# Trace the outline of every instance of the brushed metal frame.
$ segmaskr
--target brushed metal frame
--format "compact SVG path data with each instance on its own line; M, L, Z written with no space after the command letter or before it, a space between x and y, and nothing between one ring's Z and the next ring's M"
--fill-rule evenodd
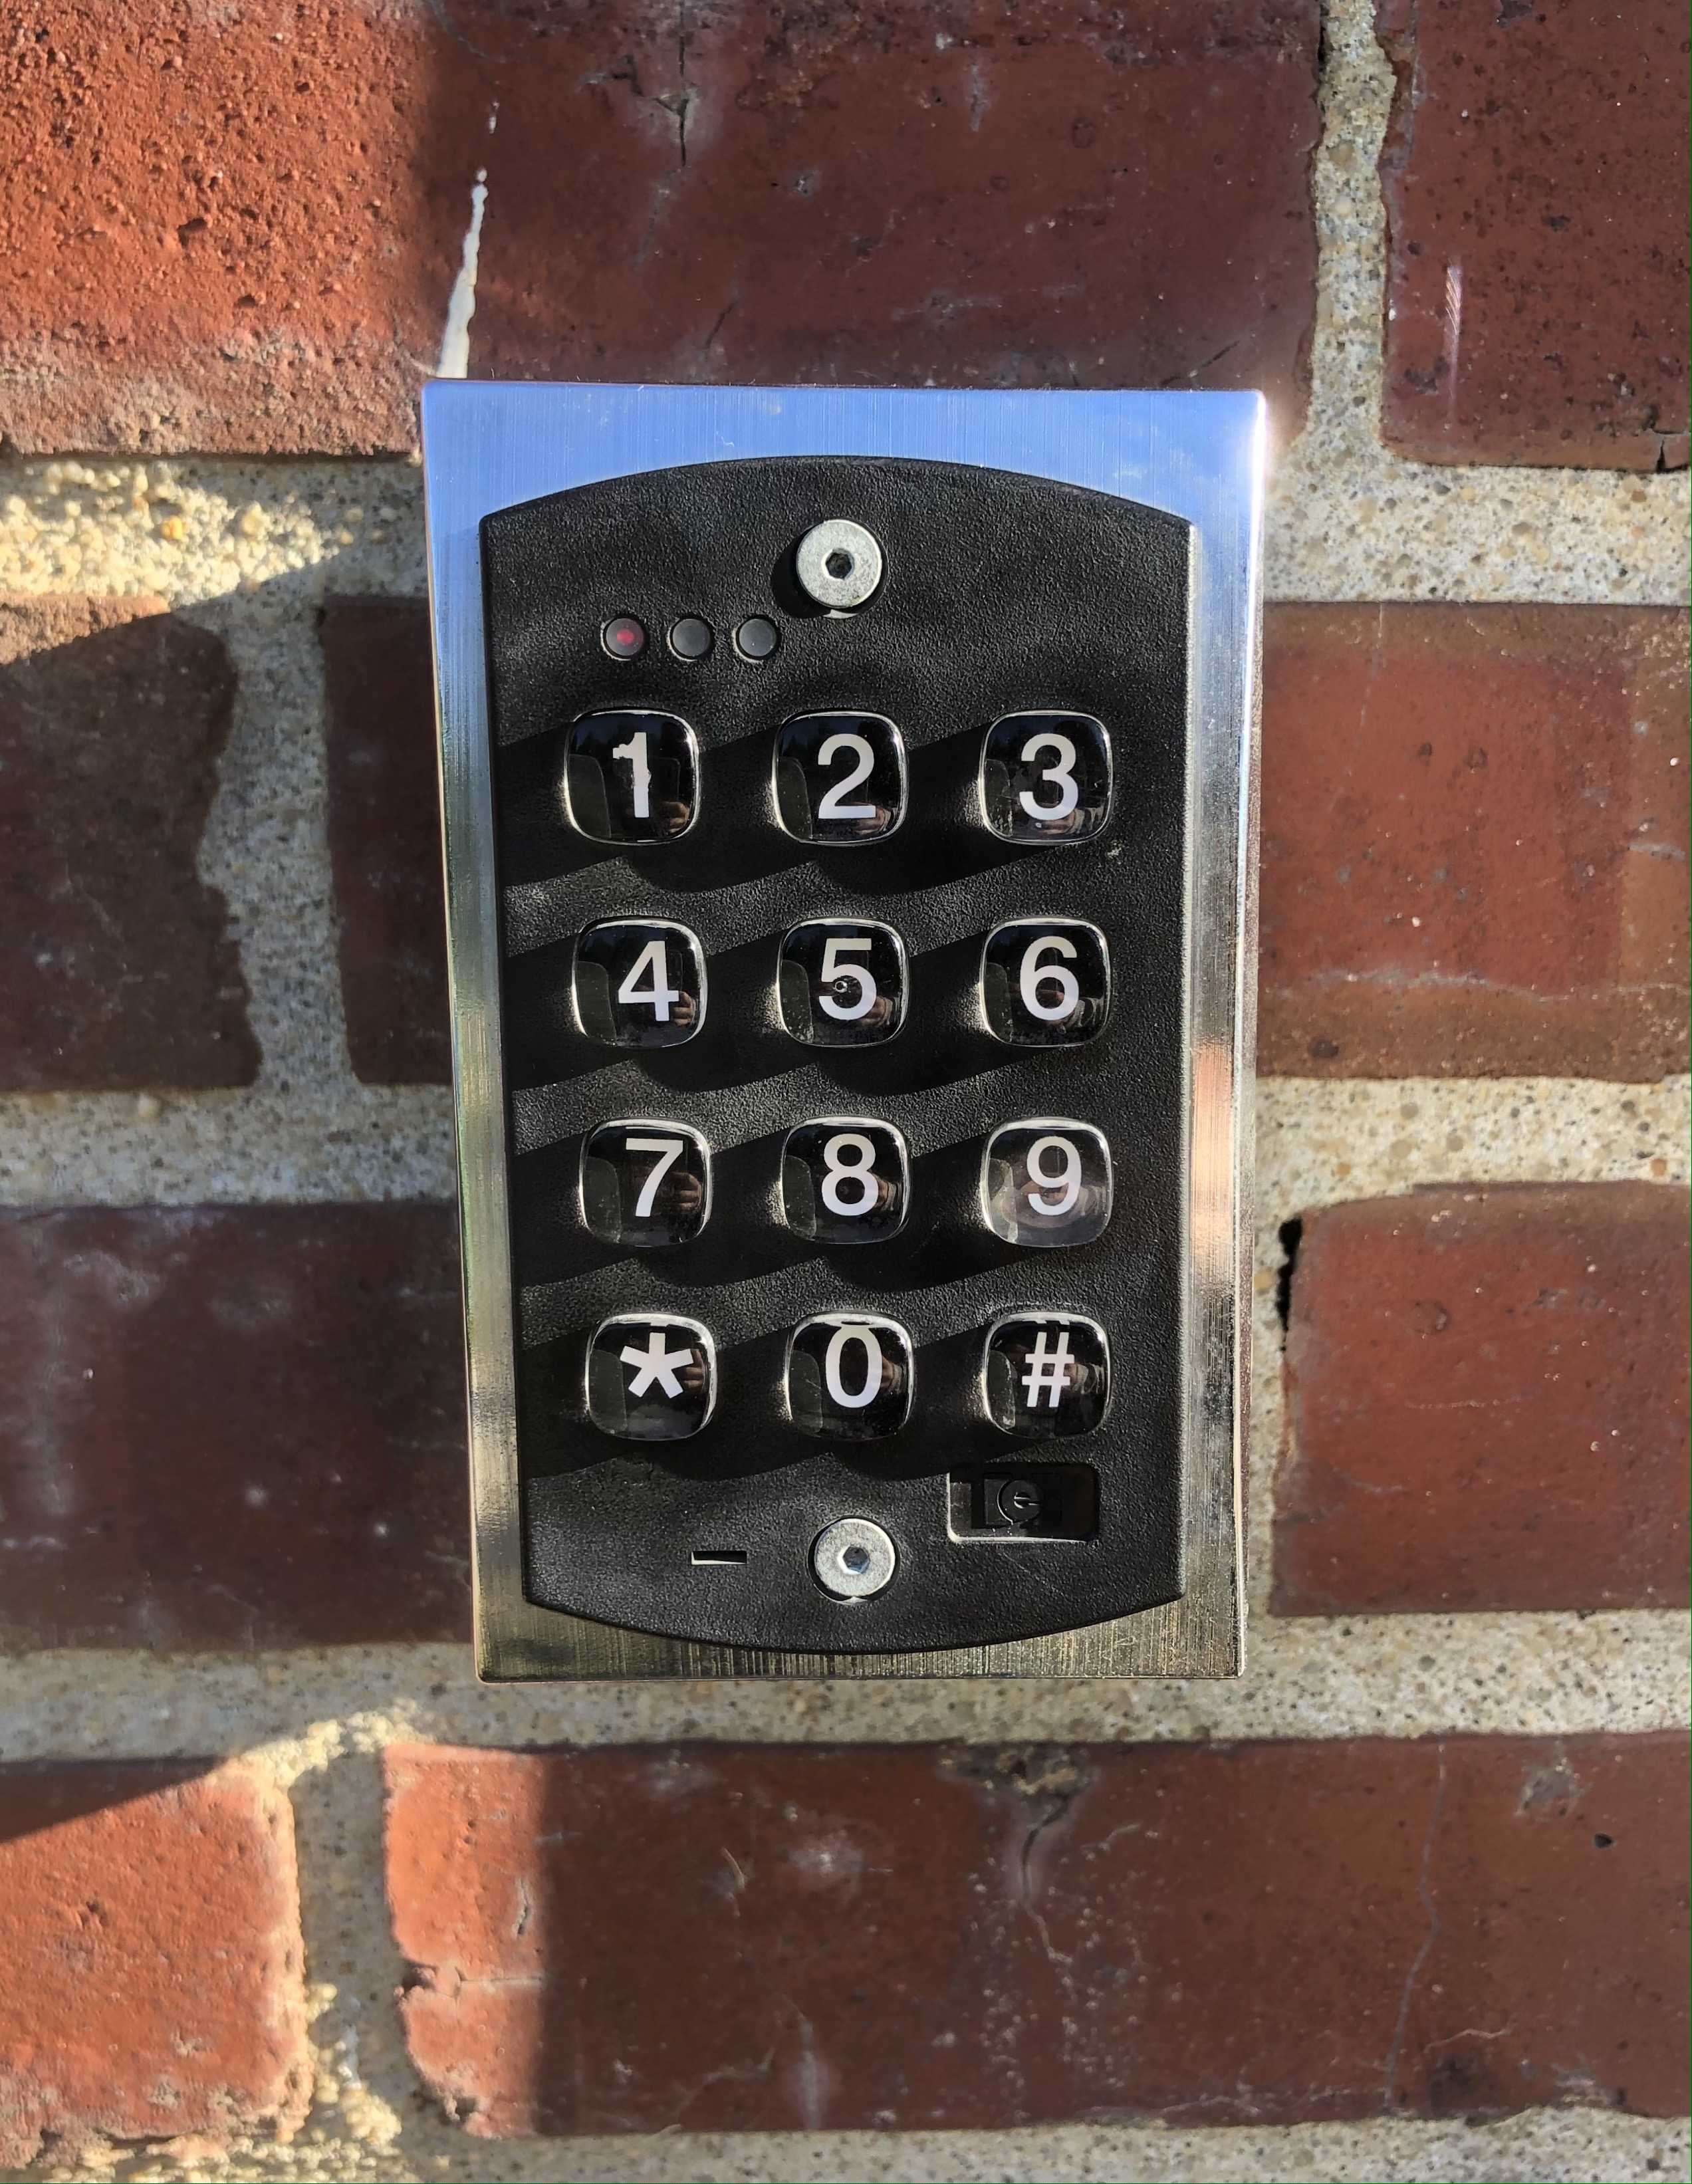
M542 385L434 382L422 401L430 592L435 647L467 1357L477 1667L484 1679L688 1677L1222 1676L1239 1673L1244 1652L1238 1460L1245 1388L1255 996L1257 686L1266 411L1257 394ZM805 1654L720 1646L631 1631L532 1605L523 1595L500 1026L498 929L479 538L480 519L498 508L618 475L719 460L785 454L883 454L1012 469L1135 499L1183 517L1194 527L1189 652L1187 1102L1184 1482L1188 1588L1181 1600L1089 1628L1005 1644L904 1655Z

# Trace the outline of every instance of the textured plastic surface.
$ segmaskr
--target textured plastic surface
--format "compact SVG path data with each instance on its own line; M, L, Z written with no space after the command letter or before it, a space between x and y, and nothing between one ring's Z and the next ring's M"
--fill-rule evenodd
M534 1602L632 1628L739 1646L849 1652L980 1644L1097 1623L1181 1591L1181 1147L1188 526L1175 517L1112 497L1005 472L899 460L793 458L719 464L609 481L498 512L482 525L495 757L526 1591ZM1043 1445L1010 1441L982 1414L978 1368L987 1328L1017 1308L1088 1313L1110 1333L1114 1394L1104 1426L1049 1451L1098 1473L1098 1527L1089 1539L998 1543L950 1537L947 1474L997 1466L1037 1471ZM673 711L690 722L700 746L699 821L681 840L626 851L585 841L563 824L556 788L570 722L613 705ZM878 712L899 723L910 758L906 820L884 844L813 849L777 824L771 774L776 729L794 715L839 708ZM1110 731L1116 777L1109 825L1084 845L1019 849L982 824L977 779L985 728L1002 714L1049 709L1096 714ZM699 933L710 966L707 1022L685 1047L620 1054L582 1038L567 1000L575 935L598 918L674 919ZM715 1417L700 1435L656 1454L604 1437L583 1417L584 1350L593 1327L614 1311L686 1313L712 1329L721 1379ZM1003 1122L1055 1113L1098 1123L1112 1145L1116 1206L1103 1238L1073 1251L1016 1251L985 1229L977 1190L982 1142ZM604 1118L634 1115L693 1124L714 1148L712 1219L692 1243L637 1255L593 1240L576 1196L583 1133ZM776 972L782 935L802 917L876 917L899 929L910 954L910 1011L898 1039L860 1050L805 1049L782 1028ZM789 1424L781 1392L787 1332L814 1312L858 1310L897 1318L916 1343L916 1395L908 1426L875 1445L828 1448ZM913 1152L911 1219L889 1244L819 1251L781 1225L779 1143L794 1123L846 1113L895 1123ZM1115 994L1104 1034L1078 1047L1007 1048L986 1029L977 986L985 934L1009 917L1085 916L1109 939ZM813 521L836 514L868 525L886 548L887 574L872 604L851 619L806 612L785 571L793 544ZM725 632L748 613L772 613L782 636L773 658L753 664L721 641L698 664L654 646L632 664L605 656L600 624L626 611L655 629L693 611ZM897 1542L899 1576L876 1597L842 1605L815 1584L809 1547L823 1525L845 1514L873 1518ZM694 1564L694 1548L743 1549L744 1564Z

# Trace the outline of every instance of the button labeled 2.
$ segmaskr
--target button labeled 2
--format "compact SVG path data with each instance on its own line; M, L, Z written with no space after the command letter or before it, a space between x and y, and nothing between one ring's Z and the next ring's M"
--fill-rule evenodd
M896 1035L904 1018L907 977L905 949L896 930L877 922L829 918L813 920L793 928L784 937L780 953L778 993L784 1026L791 1037L817 1046L850 1047L881 1043Z
M864 1118L835 1117L809 1122L788 1133L782 1155L782 1201L785 1223L798 1235L828 1245L877 1242L893 1237L904 1225L909 1201L909 1161L904 1139L894 1126Z
M651 1048L680 1045L694 1035L704 1019L706 995L704 961L698 938L686 927L665 921L607 921L587 928L578 940L572 971L572 991L576 1019L587 1036L608 1045Z
M660 1121L628 1120L600 1125L583 1142L579 1185L583 1219L592 1233L607 1243L635 1248L660 1247L689 1240L700 1232L709 1217L711 1186L709 1150L699 1132L685 1125Z
M1038 1248L1068 1247L1091 1241L1102 1233L1110 1217L1113 1176L1109 1147L1102 1134L1093 1125L1066 1118L1037 1118L1015 1122L995 1131L983 1153L980 1191L984 1215L993 1232L1012 1244Z
M1093 716L1060 711L1028 711L1002 716L988 730L982 748L979 785L983 816L988 827L1003 838L1017 843L1051 845L1082 842L1099 833L1109 817L1113 788L1110 743L1102 723Z
M799 716L786 722L777 734L774 769L775 794L780 822L786 832L800 841L847 846L884 838L896 831L904 818L906 796L906 764L903 739L895 723L882 716L840 710Z
M698 755L693 731L681 717L668 713L629 710L592 713L576 721L569 730L565 765L565 801L570 822L582 834L598 842L625 844L648 844L676 838L692 827L698 813Z
M1007 1433L1024 1439L1073 1435L1091 1431L1103 1420L1109 1401L1109 1347L1104 1330L1094 1320L1079 1316L1019 1314L999 1318L988 1330L983 1353L982 1386L987 1409L994 1424Z
M710 1332L697 1321L678 1316L655 1314L645 1316L618 1315L601 1323L591 1340L587 1366L587 1406L592 1422L602 1430L620 1438L650 1442L684 1439L699 1431L710 1419L715 1401L715 1348Z
M901 1429L910 1409L913 1373L911 1342L906 1329L893 1320L873 1316L827 1312L804 1322L789 1337L786 1374L788 1411L796 1427L818 1437L863 1440L882 1438Z
M990 933L983 949L981 978L982 1004L990 1029L1005 1044L1039 1046L1085 1043L1102 1031L1110 1011L1110 972L1107 943L1099 928L1083 921L1032 918L1001 924Z

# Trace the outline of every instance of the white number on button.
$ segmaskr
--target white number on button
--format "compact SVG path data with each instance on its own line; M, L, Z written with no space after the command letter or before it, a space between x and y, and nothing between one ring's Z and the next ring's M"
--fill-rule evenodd
M644 820L650 817L650 794L651 769L646 731L638 731L627 742L612 748L610 755L613 759L628 760L631 767L633 815Z
M635 1206L635 1217L643 1219L651 1215L660 1185L668 1172L686 1149L684 1141L677 1137L631 1137L626 1141L630 1152L652 1153L659 1156L640 1190Z
M643 946L617 989L617 1001L629 1006L650 1006L657 1022L669 1022L671 1005L681 998L680 991L665 983L667 970L665 945L661 939L654 939ZM638 983L643 972L650 971L652 983L643 990Z
M1076 973L1060 964L1043 964L1042 958L1051 953L1071 961L1078 953L1076 944L1060 935L1048 934L1032 942L1023 954L1019 977L1020 996L1024 1007L1034 1017L1048 1023L1065 1021L1077 1006L1080 991ZM1040 999L1039 989L1042 983L1055 983L1060 998L1054 1006Z
M844 1408L854 1410L865 1407L881 1392L884 1359L879 1339L871 1326L859 1323L839 1325L830 1337L825 1354L824 1368L825 1388L832 1400ZM847 1390L841 1369L843 1354L849 1343L856 1345L864 1353L864 1373L861 1384L855 1393Z
M857 1132L841 1132L826 1139L823 1149L825 1169L821 1194L825 1206L843 1217L863 1215L878 1201L878 1184L873 1169L877 1149L869 1138ZM844 1192L854 1184L858 1188L849 1203Z
M865 738L854 733L839 732L827 736L817 751L817 763L826 767L838 752L849 752L857 761L850 772L827 790L815 808L817 818L841 820L874 819L879 816L877 807L871 804L849 805L842 800L850 790L855 789L869 778L876 763L872 746Z
M1075 744L1069 737L1053 731L1044 731L1028 739L1021 754L1025 762L1032 761L1044 750L1056 753L1055 763L1042 770L1042 779L1056 785L1058 794L1055 803L1038 800L1031 790L1022 789L1018 799L1029 816L1042 821L1060 820L1076 809L1080 794L1074 772L1077 753Z
M1026 1156L1029 1187L1026 1195L1030 1210L1047 1217L1058 1218L1069 1212L1078 1201L1082 1183L1082 1166L1079 1150L1070 1139L1049 1134L1034 1139ZM1055 1151L1062 1164L1055 1173L1049 1171L1046 1157ZM1044 1193L1060 1192L1055 1201L1049 1200Z
M877 1001L877 991L874 979L865 967L841 960L847 953L871 953L875 943L870 936L848 937L832 935L826 940L820 973L822 983L843 978L855 982L858 997L854 1002L842 1003L827 994L818 994L819 1006L825 1013L840 1022L854 1022L865 1016Z

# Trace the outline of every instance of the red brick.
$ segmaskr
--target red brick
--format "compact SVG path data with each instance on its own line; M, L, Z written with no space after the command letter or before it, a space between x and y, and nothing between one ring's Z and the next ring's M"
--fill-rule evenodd
M1687 616L1673 609L1409 604L1272 607L1265 627L1260 1067L1272 1073L1347 1076L1552 1074L1653 1079L1687 1067L1688 767L1684 760Z
M232 1649L459 1637L466 1623L462 1354L454 1214L446 1206L392 1204L67 1211L0 1214L0 1451L9 1480L0 1518L8 1584L0 1592L0 1645Z
M1444 1189L1331 1207L1305 1216L1291 1284L1286 1364L1288 1438L1277 1490L1274 1608L1283 1613L1680 1607L1688 1602L1688 1192L1673 1186L1620 1183L1558 1188Z
M1573 0L1377 0L1377 29L1396 70L1397 90L1380 164L1389 226L1383 437L1400 453L1433 461L1595 465L1641 471L1686 465L1687 259L1682 211L1688 195L1686 16L1679 0L1628 0L1624 7Z
M997 2127L1129 2114L1182 2124L1274 2123L1382 2114L1478 2114L1568 2102L1679 2114L1686 2103L1685 1877L1688 1740L1663 1736L1092 1747L1071 1750L706 1747L507 1753L404 1747L389 1752L388 1878L398 1947L415 1966L403 2006L411 2054L428 2087L475 2131Z
M103 2138L221 2141L238 2133L287 2132L303 2118L310 2085L292 1816L285 1797L236 1765L214 1770L190 1763L0 1767L0 2161L9 2170L48 2151L62 2160Z
M231 723L236 679L221 641L165 613L158 600L46 597L0 600L0 867L4 870L7 912L0 940L0 1092L227 1087L253 1081L259 1054L247 1020L245 987L220 893L200 882L196 863Z
M336 598L325 604L320 630L326 668L329 834L337 907L341 982L351 1064L360 1080L380 1084L422 1084L449 1081L450 1066L435 733L426 606L409 599Z
M1262 387L1284 434L1303 417L1314 303L1314 231L1308 173L1315 136L1319 0L1142 0L1088 18L1058 0L895 0L877 9L691 0L680 28L674 11L462 0L440 8L301 8L273 0L213 15L181 0L139 0L117 20L101 0L63 0L51 26L14 42L0 113L0 164L31 179L0 214L0 249L18 272L0 317L0 427L25 452L74 446L353 452L409 447L417 383L438 349L479 173L488 187L470 357L478 376L703 381Z

